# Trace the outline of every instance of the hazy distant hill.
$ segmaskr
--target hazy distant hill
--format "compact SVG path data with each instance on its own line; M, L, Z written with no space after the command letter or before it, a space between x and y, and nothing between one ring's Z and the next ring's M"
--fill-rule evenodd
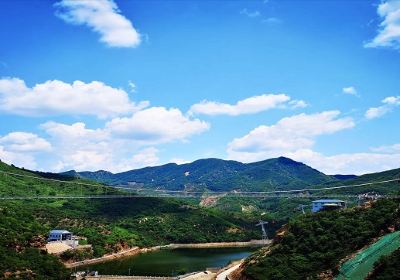
M243 190L274 190L294 188L301 188L324 183L337 181L340 179L326 175L302 163L283 157L258 162L245 164L240 162L217 159L203 159L195 161L191 163L179 165L172 163L160 166L143 168L114 174L103 170L94 172L81 172L69 171L64 174L86 178L109 184L118 185L137 184L149 187L156 187L173 190L192 189L206 189L215 191L240 189Z

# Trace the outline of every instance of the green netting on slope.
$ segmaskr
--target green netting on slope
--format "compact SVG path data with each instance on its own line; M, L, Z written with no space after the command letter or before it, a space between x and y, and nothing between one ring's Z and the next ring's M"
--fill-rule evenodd
M381 256L388 255L400 247L400 231L396 231L396 232L386 235L370 246L357 254L355 257L349 260L342 265L339 271L339 275L334 279L339 280L349 279L354 280L360 280L364 279L373 268L374 263L378 260Z

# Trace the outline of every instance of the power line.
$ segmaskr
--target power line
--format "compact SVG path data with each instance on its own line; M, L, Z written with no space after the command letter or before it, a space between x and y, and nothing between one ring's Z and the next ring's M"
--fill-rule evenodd
M185 190L164 190L158 189L154 190L148 189L137 189L126 187L114 187L105 185L84 183L80 182L60 180L56 179L39 177L30 175L4 171L0 171L0 173L6 174L14 176L33 178L38 180L53 181L53 182L95 187L123 189L138 192L148 192L148 194L142 195L123 194L121 195L103 195L57 196L29 196L19 197L15 196L15 199L45 199L58 198L62 199L71 198L112 198L143 197L196 197L196 195L222 195L232 197L289 197L293 198L322 197L321 195L316 195L304 194L304 192L315 192L341 189L372 185L383 184L398 181L400 180L399 178L386 180L349 185L344 185L331 187L296 189L288 190L266 191L261 192L241 191L219 192L183 191ZM344 197L357 197L357 195L330 195L328 196L337 198ZM10 200L14 197L0 197L3 200Z
M249 191L232 191L229 193L242 194L261 194L259 195L268 194L277 194L296 193L300 193L310 191L315 191L334 190L348 188L364 186L370 185L383 184L398 181L400 180L399 177L395 179L385 180L381 181L377 181L365 183L349 185L344 185L332 187L314 188L295 189L291 190L264 191L259 192ZM194 192L189 191L175 190L152 190L156 192L175 193L197 193L202 194L205 192L193 191ZM228 192L209 192L207 194L225 194Z
M190 195L166 195L154 194L144 195L126 194L121 195L64 195L48 196L10 196L0 197L0 201L11 200L35 200L39 199L43 200L62 199L111 199L134 198L191 198L195 198L198 196ZM341 199L350 198L357 198L357 195L319 195L291 196L287 195L281 196L268 195L262 196L252 196L248 195L244 196L236 196L228 193L227 197L248 197L268 199L269 198L286 198L290 199L299 198L321 198L325 197L334 198L343 198ZM381 198L400 199L400 195L381 195L376 197L376 199Z

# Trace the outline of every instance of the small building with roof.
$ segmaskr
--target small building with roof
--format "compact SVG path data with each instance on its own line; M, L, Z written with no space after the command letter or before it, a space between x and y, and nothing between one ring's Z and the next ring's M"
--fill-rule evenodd
M318 200L312 201L312 207L311 211L314 213L315 213L320 211L329 210L341 209L346 207L346 205L345 201L334 199L322 199Z
M48 241L47 245L52 244L55 246L57 246L53 244L62 244L67 245L72 248L76 248L78 246L79 242L77 238L70 232L66 230L60 229L54 229L49 232L49 235L47 241Z
M62 230L54 229L56 230L51 230L49 234L48 241L60 241L73 240L73 234L70 232L66 230Z

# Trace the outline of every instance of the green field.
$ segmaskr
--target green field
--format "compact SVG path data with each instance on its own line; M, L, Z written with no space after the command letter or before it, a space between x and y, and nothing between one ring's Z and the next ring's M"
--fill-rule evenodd
M400 247L400 231L396 231L396 232L386 235L381 238L370 246L360 252L353 258L344 263L340 268L338 277L334 278L337 280L343 280L348 279L355 280L364 279L368 274L374 267L374 263L382 257L390 254L398 248Z

